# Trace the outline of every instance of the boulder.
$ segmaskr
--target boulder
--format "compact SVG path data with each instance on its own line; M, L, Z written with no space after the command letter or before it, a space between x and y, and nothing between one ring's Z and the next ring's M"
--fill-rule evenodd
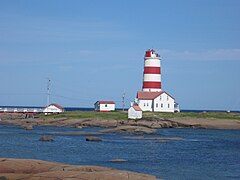
M88 136L87 138L86 136L86 141L102 141L102 139L98 137L92 136Z
M31 125L27 125L22 127L26 130L33 130L33 126Z
M55 140L51 137L44 136L40 138L39 141L50 142L51 142Z
M117 162L115 163L122 162L128 162L128 160L122 159L113 159L109 161L112 162Z

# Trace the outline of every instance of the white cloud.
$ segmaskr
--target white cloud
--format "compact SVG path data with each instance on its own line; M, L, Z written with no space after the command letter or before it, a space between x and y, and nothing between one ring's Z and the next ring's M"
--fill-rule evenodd
M176 60L189 60L208 61L215 61L222 60L220 61L233 60L240 60L240 49L218 49L202 51L187 51L189 50L181 51L177 51L166 49L161 49L163 50L158 50L159 53L163 59Z

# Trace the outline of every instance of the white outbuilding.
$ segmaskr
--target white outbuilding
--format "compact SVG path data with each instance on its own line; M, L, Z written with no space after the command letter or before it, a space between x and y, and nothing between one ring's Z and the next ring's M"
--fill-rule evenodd
M64 112L64 108L61 106L57 104L49 104L48 106L44 108L43 113L48 114L56 114L63 113Z
M135 105L131 106L128 110L128 119L141 119L142 117L142 110L139 106Z
M115 102L113 101L97 101L96 103L95 101L94 107L95 111L104 112L114 111L115 109Z
M142 110L143 111L162 112L174 112L178 111L179 109L177 110L177 104L172 96L167 93L163 91L159 92L151 92L139 91L137 94L136 102Z

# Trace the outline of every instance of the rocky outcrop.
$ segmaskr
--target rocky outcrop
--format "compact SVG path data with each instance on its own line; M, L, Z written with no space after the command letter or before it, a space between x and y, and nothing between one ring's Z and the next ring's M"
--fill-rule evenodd
M112 162L119 163L122 162L128 162L128 160L122 159L113 159L109 161Z
M160 137L147 138L143 136L123 136L122 138L130 139L143 140L149 140L161 142L175 141L184 140L183 138L173 137L175 138L158 138Z
M86 141L102 141L102 139L98 137L92 136L88 136L87 138L86 136Z
M151 128L155 129L160 128L203 128L224 129L240 129L240 120L222 119L214 119L201 118L183 117L179 117L164 119L160 117L145 118L140 120L113 120L91 119L87 118L73 119L65 118L67 117L61 118L55 118L43 119L39 118L35 119L24 119L21 114L0 114L0 120L1 118L0 124L14 125L21 126L30 126L28 125L37 126L57 126L61 127L64 126L81 128L88 127L97 127L112 128L120 126L137 126Z
M31 125L25 125L22 127L26 130L33 130L33 126Z
M48 142L53 142L54 140L52 137L44 136L40 138L39 141Z
M68 179L75 180L79 179L84 180L96 180L94 179L110 180L114 179L115 180L154 180L158 179L155 176L138 173L127 171L119 170L108 168L97 166L74 166L57 163L50 162L38 160L14 159L6 159L0 158L0 177L7 179L15 180L19 179L30 180L46 180L61 179L63 180Z
M102 130L98 132L105 133L119 133L140 134L152 134L156 132L156 130L154 129L141 126L118 126L118 127L110 129Z

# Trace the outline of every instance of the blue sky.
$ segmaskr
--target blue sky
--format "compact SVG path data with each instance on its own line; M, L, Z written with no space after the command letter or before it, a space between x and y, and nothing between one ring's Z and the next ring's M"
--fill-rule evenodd
M141 89L142 84L143 62L144 51L149 48L155 49L162 56L162 88L176 98L182 109L206 109L229 110L240 110L240 1L236 0L187 0L183 1L175 0L100 0L85 1L81 0L0 0L0 75L1 79L0 98L0 105L24 105L45 106L47 101L46 94L47 78L51 78L51 101L65 106L92 107L95 100L115 100L119 108L121 104L122 93L126 92L126 106L136 96L136 92Z

